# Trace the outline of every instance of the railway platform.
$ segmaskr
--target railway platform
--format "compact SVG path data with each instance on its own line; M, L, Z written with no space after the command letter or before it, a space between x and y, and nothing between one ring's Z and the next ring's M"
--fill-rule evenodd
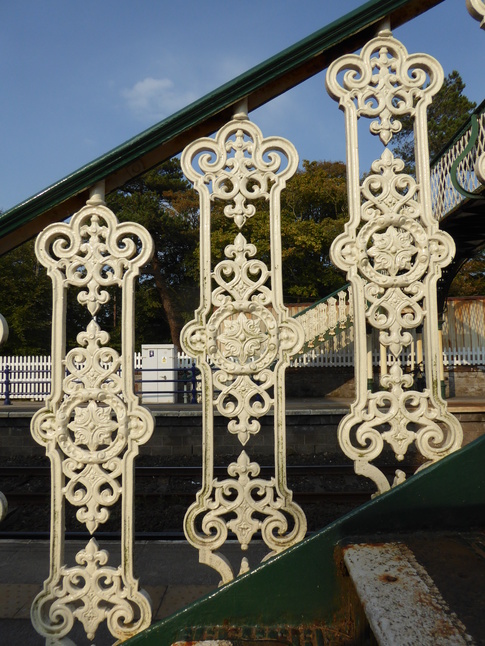
M143 540L135 543L134 570L143 587L151 596L154 622L168 617L178 610L216 590L219 576L209 567L199 564L197 551L184 541ZM30 618L30 608L35 595L41 590L43 581L47 578L49 565L49 544L47 540L0 539L0 646L44 646L44 639L34 631ZM288 414L318 415L322 412L344 414L349 410L350 400L299 399L288 402ZM450 412L472 416L474 427L467 441L471 441L484 430L485 398L455 398L448 400ZM200 415L199 406L189 405L171 410L167 406L153 407L154 415ZM39 404L19 402L0 410L0 415L23 415L38 408ZM114 642L102 623L93 643L97 646L108 646ZM75 625L70 635L76 646L85 646L89 644L80 625ZM69 539L66 543L66 560L71 559L84 543ZM265 552L264 546L255 542L253 559L258 559L258 549L262 556ZM110 551L111 543L114 555L117 551L115 543L104 539L101 547ZM239 546L234 544L234 552L239 551Z
M286 409L288 414L304 414L308 415L317 414L322 411L337 414L343 414L347 413L353 398L305 397L286 400ZM201 404L183 404L179 403L169 404L152 404L146 405L156 417L161 416L172 416L177 414L181 416L201 416ZM485 412L485 394L481 396L457 396L445 398L450 412ZM33 413L44 405L44 402L18 399L12 401L11 405L6 406L0 405L0 417L13 417L25 414Z
M199 564L197 551L184 541L140 541L135 543L135 574L140 580L143 588L151 597L154 622L166 617L179 609L217 589L219 579L217 573L209 567ZM30 619L30 608L35 595L41 590L44 579L48 576L49 550L48 540L0 540L0 645L5 646L44 646L44 639L34 631ZM108 646L114 642L102 624L97 632L95 642L96 646ZM80 625L74 627L71 636L77 646L89 644ZM85 544L79 541L66 541L66 559L70 559ZM259 549L262 556L267 550L262 544L254 544L255 558ZM102 547L110 552L110 541L103 541ZM240 548L234 543L234 552Z

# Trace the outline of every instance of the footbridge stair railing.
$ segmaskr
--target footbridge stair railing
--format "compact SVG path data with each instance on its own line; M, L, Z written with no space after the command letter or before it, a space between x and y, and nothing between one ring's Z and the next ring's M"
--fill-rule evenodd
M430 175L432 212L435 219L444 222L444 229L450 231L455 239L457 248L454 261L449 269L450 277L438 286L442 290L441 307L452 279L463 262L469 258L485 244L485 234L482 227L467 220L467 226L463 227L464 210L472 215L483 212L485 205L485 198L483 185L485 180L485 100L474 111L448 144L431 162L431 171ZM298 355L317 349L330 339L353 327L354 319L351 284L346 285L294 315L305 330L305 342ZM461 234L469 237L470 241L455 238Z
M485 101L481 102L452 140L431 162L431 185L433 214L437 220L441 220L463 204L464 200L476 200L482 197L485 168Z
M347 283L341 288L294 315L303 328L304 334L304 344L299 352L300 355L317 348L353 325L352 287Z
M444 80L440 64L427 54L410 54L390 31L441 0L371 0L347 18L281 54L38 195L0 217L0 247L4 250L41 231L36 248L39 261L46 267L53 282L52 389L46 404L32 419L32 435L50 458L52 475L50 573L32 606L32 622L48 646L68 646L73 623L80 622L91 644L100 624L105 623L117 645L135 635L133 643L152 643L142 634L152 620L151 604L134 573L134 460L155 427L150 412L140 406L133 387L134 283L153 253L150 235L138 224L120 223L104 203L104 194L184 149L182 167L201 197L200 305L182 333L182 344L203 370L203 483L185 517L185 534L203 562L216 570L227 587L214 596L230 598L222 622L250 621L254 626L280 618L284 599L290 613L282 618L288 626L301 625L303 619L331 622L338 608L328 594L337 541L345 535L340 522L331 526L326 562L313 558L305 571L296 563L295 577L270 580L268 588L243 589L271 573L303 553L312 557L321 541L312 539L300 546L306 534L305 512L294 502L286 479L285 370L304 344L303 328L282 303L280 193L299 165L294 145L278 136L264 137L247 113L328 66L326 87L346 116L350 221L332 246L331 257L352 285L352 298L336 314L340 293L327 299L327 328L322 337L350 324L350 301L354 318L356 398L338 430L341 450L354 462L355 472L373 481L380 496L354 517L371 516L372 528L389 527L388 513L394 510L393 528L403 515L412 522L426 484L439 471L445 484L454 479L450 492L422 508L427 521L430 508L456 517L453 491L467 484L462 474L472 472L462 454L449 456L461 446L461 428L439 393L439 351L436 283L455 252L452 238L439 228L432 209L425 111ZM404 172L404 163L387 148L405 114L415 119L416 179ZM211 257L211 208L216 199L224 203L224 214L234 222L234 239L217 265ZM371 119L370 130L385 146L365 180L359 172L358 119ZM400 361L418 329L422 328L426 372L424 388L416 388ZM222 480L214 477L214 415L223 417L235 456ZM265 258L252 242L246 220L257 216L260 199L270 203L270 258ZM270 477L263 477L255 457L262 416L271 416L274 458ZM368 388L369 328L375 330L390 367L374 390ZM66 345L66 310L69 289L84 309L86 325L71 348ZM112 292L122 303L121 352L112 347L103 316ZM117 508L122 541L110 553L97 543L95 533ZM73 559L64 556L66 510L83 530L86 543ZM402 461L411 445L429 467L408 483ZM265 563L244 577L253 564L247 547L259 532L268 550ZM483 509L483 488L475 486L458 501L464 510ZM400 467L391 482L375 463L384 447ZM229 533L236 536L241 551L235 563L226 559ZM309 603L300 586L306 573L315 584ZM173 645L176 635L164 628L156 644ZM208 625L210 611L190 625ZM181 622L190 621L190 612L181 612ZM326 595L328 613L323 613L322 595ZM480 9L482 0L468 0ZM434 463L446 457L445 468ZM212 609L217 601L205 600Z
M435 219L439 221L445 220L444 230L452 229L452 234L457 243L455 257L450 266L443 268L443 277L438 284L440 313L452 279L463 262L470 257L485 244L485 234L480 227L463 228L461 211L469 203L468 210L483 211L485 203L484 189L485 177L485 99L474 111L464 125L460 128L451 141L431 162L431 171L430 175L432 212ZM295 314L304 331L304 343L297 356L319 349L331 339L351 329L354 322L354 316L351 284L346 285ZM456 240L459 234L465 235L468 230L473 241ZM474 9L476 16L478 20L478 9Z

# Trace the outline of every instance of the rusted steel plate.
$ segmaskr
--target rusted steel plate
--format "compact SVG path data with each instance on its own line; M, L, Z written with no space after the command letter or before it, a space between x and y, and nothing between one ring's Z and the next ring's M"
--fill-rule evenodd
M422 566L417 562L411 550L401 543L385 543L383 544L358 544L347 546L344 551L344 560L375 637L380 646L403 646L413 644L424 646L459 646L473 643L471 637L466 634L466 628L449 609L434 583Z

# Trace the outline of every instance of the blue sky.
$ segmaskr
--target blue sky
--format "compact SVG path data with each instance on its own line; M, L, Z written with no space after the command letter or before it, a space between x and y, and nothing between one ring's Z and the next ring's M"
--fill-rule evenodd
M0 208L8 209L20 202L246 70L364 3L360 0L245 0L235 3L219 0L136 0L70 0L23 0L0 3L0 74L3 100L0 104ZM324 72L250 115L265 135L283 135L293 141L302 159L344 159L343 115L324 89ZM447 73L458 68L467 85L466 94L479 103L485 96L485 33L466 11L465 0L446 0L441 5L393 33L411 52L424 51L438 58ZM373 149L366 149L362 169L374 158Z

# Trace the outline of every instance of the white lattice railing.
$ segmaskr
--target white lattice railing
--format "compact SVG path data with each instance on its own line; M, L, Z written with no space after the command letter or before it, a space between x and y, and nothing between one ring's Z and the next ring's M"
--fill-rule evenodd
M482 102L461 132L451 145L432 166L431 173L432 206L435 217L440 220L457 206L467 197L466 193L473 194L481 185L476 173L476 162L485 151L485 102Z

